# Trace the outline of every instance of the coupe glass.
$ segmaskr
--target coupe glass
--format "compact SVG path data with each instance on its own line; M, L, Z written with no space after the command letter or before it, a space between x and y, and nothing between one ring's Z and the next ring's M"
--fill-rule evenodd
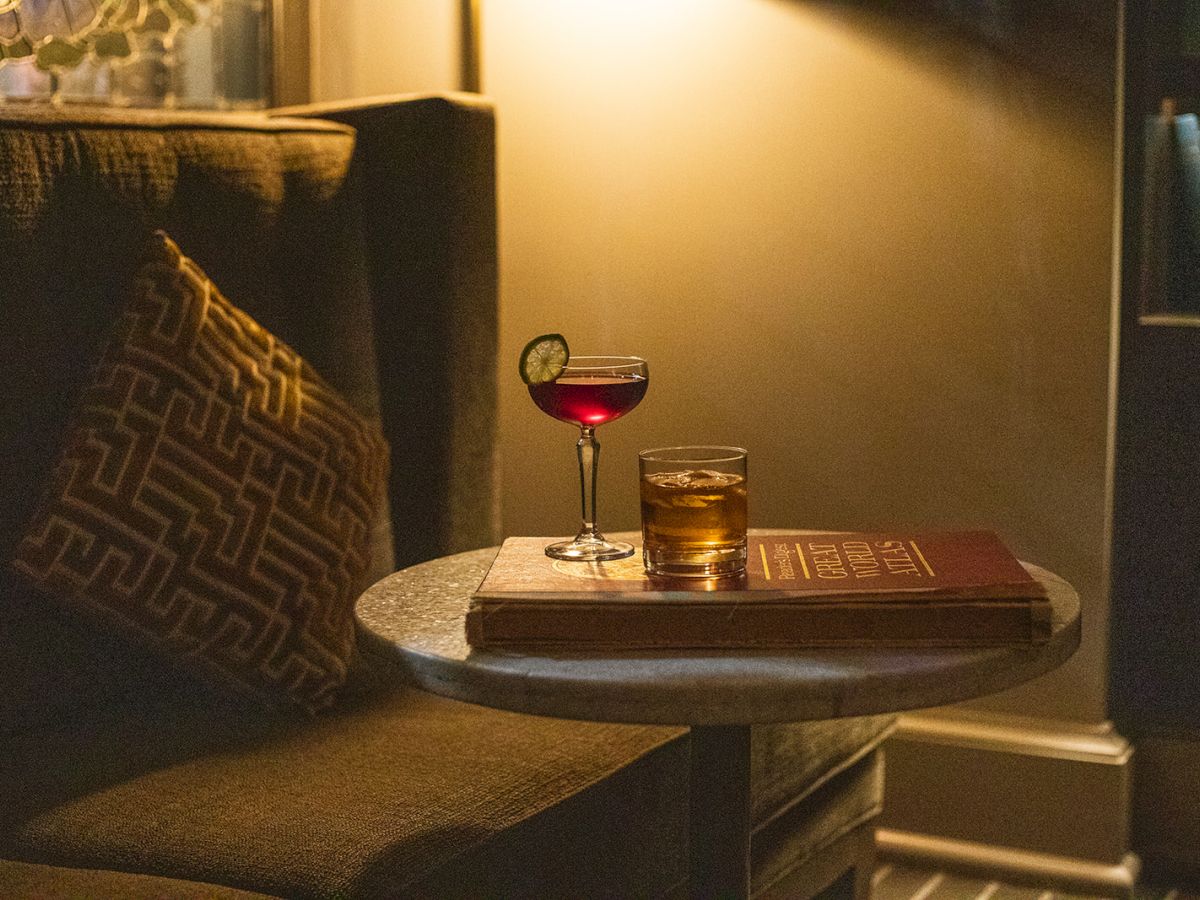
M636 407L648 388L649 372L646 361L637 357L587 356L572 356L560 376L553 381L528 386L531 398L542 411L559 420L580 426L581 433L577 444L581 489L582 525L574 539L549 545L545 549L546 555L557 559L583 561L613 560L631 556L635 550L632 545L622 542L610 542L597 530L595 520L597 474L600 445L595 436L595 430L599 425L615 420Z

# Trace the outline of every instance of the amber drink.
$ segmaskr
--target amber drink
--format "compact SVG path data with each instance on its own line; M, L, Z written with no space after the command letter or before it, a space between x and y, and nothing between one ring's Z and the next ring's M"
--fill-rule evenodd
M744 572L746 559L747 506L746 450L729 447L679 447L643 451L639 456L642 534L645 567L650 574L681 577L731 576Z

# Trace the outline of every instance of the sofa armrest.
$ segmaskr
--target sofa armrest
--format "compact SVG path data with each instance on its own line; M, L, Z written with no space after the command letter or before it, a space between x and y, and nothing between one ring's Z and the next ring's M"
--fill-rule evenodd
M497 542L499 513L496 467L496 365L498 330L494 116L490 101L467 93L392 97L295 107L273 113L333 120L352 126L358 133L354 164L361 184L365 241L373 301L383 424L393 452L391 500L398 566Z

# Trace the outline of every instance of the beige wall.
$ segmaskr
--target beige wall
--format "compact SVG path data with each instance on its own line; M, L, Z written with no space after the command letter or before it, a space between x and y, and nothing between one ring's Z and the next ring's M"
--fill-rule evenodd
M457 0L310 0L312 24L312 93L315 100L341 99L411 91L454 90L459 83Z
M549 330L567 334L575 353L638 353L651 361L651 388L640 410L602 430L600 525L606 529L637 527L635 452L641 447L684 442L739 443L751 450L752 525L815 528L994 526L1021 555L1068 576L1085 596L1085 646L1068 666L1030 686L981 702L984 707L1087 721L1103 718L1105 601L1102 580L1112 178L1112 17L1089 22L1091 43L1068 47L1081 29L1033 29L1019 36L1003 10L1036 2L990 4L985 36L955 31L949 14L931 25L900 12L872 14L871 3L824 4L778 0L495 0L483 4L484 87L498 106L502 303L500 423L506 534L565 534L578 524L573 430L537 412L515 374L514 359L526 339ZM342 76L342 83L384 90L374 73ZM389 91L437 86L397 82Z

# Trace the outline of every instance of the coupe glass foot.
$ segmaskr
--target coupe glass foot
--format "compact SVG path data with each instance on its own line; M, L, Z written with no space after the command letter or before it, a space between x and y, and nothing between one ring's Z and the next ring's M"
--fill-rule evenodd
M622 542L610 542L599 536L595 539L575 539L545 546L545 554L554 559L588 562L622 559L633 555L634 547L630 544Z

